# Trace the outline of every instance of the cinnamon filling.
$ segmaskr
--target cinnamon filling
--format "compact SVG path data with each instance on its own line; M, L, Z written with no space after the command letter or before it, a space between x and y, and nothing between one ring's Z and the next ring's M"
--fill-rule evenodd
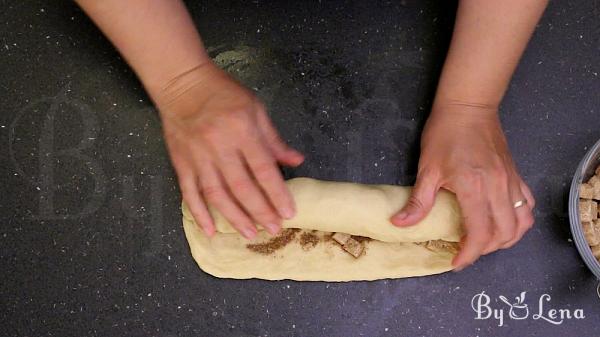
M301 229L292 228L290 229L285 229L278 235L274 237L263 243L249 244L246 245L247 248L254 252L266 255L269 255L280 249L284 247L294 240L297 234Z
M320 243L334 245L342 249L349 254L356 258L366 254L368 243L374 240L372 238L341 233L327 233L321 234L317 230L305 231L295 228L285 229L279 234L264 242L258 243L247 244L246 248L256 253L267 255L272 255L277 251L282 249L293 242L297 242L305 251L311 250ZM459 247L458 242L452 242L441 240L431 240L423 242L415 243L433 252L448 252L454 254L458 253Z

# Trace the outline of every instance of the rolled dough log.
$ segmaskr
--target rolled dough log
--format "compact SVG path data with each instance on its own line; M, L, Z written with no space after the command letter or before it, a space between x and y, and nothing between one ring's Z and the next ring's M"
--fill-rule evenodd
M283 227L302 229L290 243L270 254L264 254L248 249L247 244L268 241L271 237L262 229L256 239L250 242L237 233L222 215L211 209L217 229L215 236L211 238L206 237L196 224L187 207L183 205L183 225L193 256L202 270L217 277L242 279L257 278L272 280L289 279L303 281L337 281L370 280L429 275L451 270L452 253L444 250L432 250L416 243L432 240L458 242L462 235L460 210L453 194L443 191L438 194L434 207L427 217L415 226L400 228L393 226L388 219L406 203L410 193L410 187L383 185L370 185L342 182L321 181L308 178L294 178L286 182L296 202L297 213L294 218L284 221ZM344 252L333 240L327 239L332 232L341 232L374 239L365 243L365 252L358 259ZM316 236L320 239L314 246L304 247L299 239L303 232Z

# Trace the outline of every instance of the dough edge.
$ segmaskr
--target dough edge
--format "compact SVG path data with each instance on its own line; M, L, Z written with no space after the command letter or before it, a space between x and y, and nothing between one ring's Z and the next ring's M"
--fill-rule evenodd
M373 237L384 237L386 242L371 241L367 244L368 253L358 259L351 257L339 247L329 250L323 246L305 252L298 244L290 244L272 256L258 254L245 248L246 241L234 231L222 216L211 210L216 222L218 231L212 239L207 238L197 226L187 208L183 205L183 226L193 256L200 268L214 277L240 279L258 278L268 280L327 281L351 281L422 276L442 273L452 269L451 262L454 255L447 252L432 251L413 242L442 239L457 242L463 232L459 226L460 214L454 197L449 193L438 196L434 209L428 217L417 225L407 228L397 228L389 223L389 213L397 211L409 197L410 189L406 187L383 185L365 185L349 183L320 181L307 178L297 178L286 181L296 200L299 211L295 218L282 224L284 228L295 228L314 229L326 232L336 231L340 224L351 228L349 234ZM359 211L349 217L333 218L329 215L323 217L313 210L315 200L328 209L339 198L350 212ZM365 215L370 217L373 207L379 222L370 228L362 221L352 222L348 226L347 221L357 215L363 220ZM362 207L370 197L378 203L367 209ZM263 238L269 238L264 231L259 231ZM297 221L310 221L310 226ZM347 198L348 193L359 198ZM389 233L394 233L390 239Z
M345 282L352 281L373 281L383 279L391 279L423 276L437 274L449 271L453 268L451 264L453 255L449 253L431 251L422 246L412 243L379 243L387 245L401 245L394 250L387 247L374 247L373 242L369 242L368 251L366 255L356 259L345 252L340 247L330 246L337 261L323 259L326 255L316 248L309 251L304 251L300 248L290 245L274 256L267 256L252 252L244 248L232 256L218 252L219 248L212 247L208 239L201 231L194 222L185 219L183 223L186 236L189 242L192 255L200 268L205 272L218 278L280 280ZM211 240L219 237L235 235L218 233ZM285 259L280 256L286 255ZM402 251L399 255L398 249ZM302 259L298 257L304 255Z

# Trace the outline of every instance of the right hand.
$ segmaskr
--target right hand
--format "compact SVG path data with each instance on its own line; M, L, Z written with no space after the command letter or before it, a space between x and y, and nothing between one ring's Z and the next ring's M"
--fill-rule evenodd
M286 145L281 139L266 112L264 106L252 92L243 87L210 61L175 78L154 99L160 112L166 141L172 162L177 174L183 198L196 221L209 237L215 233L215 225L207 207L207 203L216 208L245 238L252 239L258 232L254 224L259 224L271 234L275 234L280 230L282 220L295 216L295 205L277 165L297 166L305 160L302 154Z
M461 209L465 234L460 242L461 248L452 263L456 270L462 269L473 263L482 255L489 254L499 249L506 249L515 245L532 226L534 221L532 212L535 202L532 192L520 176L514 163L495 106L483 107L472 104L458 103L445 104L437 103L434 107L424 129L421 141L421 153L416 183L408 202L400 213L392 217L392 222L399 227L415 225L429 213L433 207L438 191L443 188L455 193ZM515 208L516 201L525 201L523 206Z

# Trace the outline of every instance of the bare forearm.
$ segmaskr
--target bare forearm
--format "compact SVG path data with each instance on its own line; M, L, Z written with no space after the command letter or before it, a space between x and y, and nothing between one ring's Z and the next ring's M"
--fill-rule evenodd
M459 6L452 40L439 83L436 95L436 104L454 103L494 108L499 105L518 62L547 3L547 0L461 0Z
M151 96L156 96L165 84L177 76L209 60L199 35L183 3L179 0L77 0L77 2L99 27L117 48L139 76Z

